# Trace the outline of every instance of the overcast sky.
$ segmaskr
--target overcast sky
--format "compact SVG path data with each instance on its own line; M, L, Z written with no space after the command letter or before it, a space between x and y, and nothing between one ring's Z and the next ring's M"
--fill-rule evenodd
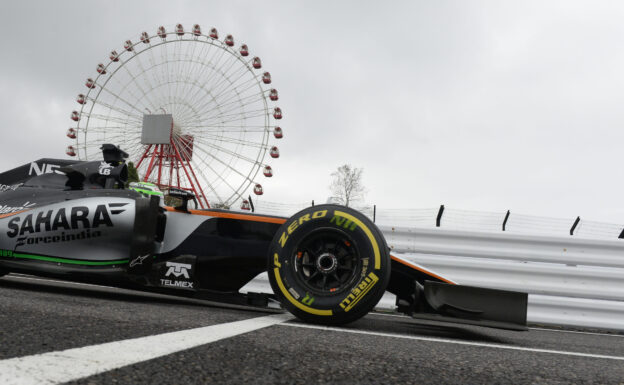
M41 157L63 157L69 141L65 136L77 94L84 91L84 79L95 74L95 64L106 60L111 49L121 49L126 38L136 40L142 30L153 32L160 25L199 23L205 29L214 26L248 44L272 75L285 116L283 120L284 138L278 143L282 157L272 163L276 177L265 181L265 200L293 203L327 199L331 172L345 162L364 169L368 203L393 208L449 207L485 211L511 211L553 217L577 217L624 224L624 178L621 171L624 139L624 2L618 1L283 1L279 2L149 1L4 1L0 3L2 58L0 66L0 119L3 148L0 164L4 170Z

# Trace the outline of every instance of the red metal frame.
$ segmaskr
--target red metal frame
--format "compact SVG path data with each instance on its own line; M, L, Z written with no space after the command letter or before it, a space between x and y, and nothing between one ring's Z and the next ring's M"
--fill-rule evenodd
M143 177L143 181L153 180L161 189L177 188L193 192L201 208L210 208L210 206L197 177L190 163L191 157L185 161L181 156L180 152L172 139L169 144L151 144L146 147L136 166L137 170L145 160L149 158L149 164ZM189 182L191 187L184 187L180 185L180 169L181 167ZM169 184L164 183L163 178L163 168L168 166L170 168L169 173ZM177 185L173 184L173 175L175 169ZM155 174L153 178L151 174Z

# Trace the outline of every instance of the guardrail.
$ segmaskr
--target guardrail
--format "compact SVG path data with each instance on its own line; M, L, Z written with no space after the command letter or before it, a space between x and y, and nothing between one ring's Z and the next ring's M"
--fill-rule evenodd
M529 297L528 321L534 323L619 330L624 330L624 241L603 241L557 237L528 236L431 229L403 228L381 226L382 231L393 253L427 267L462 284L527 292Z
M443 255L494 259L499 260L512 260L526 262L536 262L624 268L624 241L618 240L600 240L520 235L510 234L484 233L438 229L405 228L385 226L380 226L380 230L384 233L388 244L394 252Z

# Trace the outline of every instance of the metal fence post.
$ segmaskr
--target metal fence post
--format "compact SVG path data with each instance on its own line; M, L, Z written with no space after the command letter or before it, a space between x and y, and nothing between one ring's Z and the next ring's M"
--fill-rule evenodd
M502 226L502 231L506 231L506 226L508 219L510 215L510 210L508 210L505 216Z
M574 232L575 229L580 221L580 216L578 216L570 229L570 235L572 236Z
M436 227L440 227L441 220L444 210L444 205L441 205L438 212L436 220Z

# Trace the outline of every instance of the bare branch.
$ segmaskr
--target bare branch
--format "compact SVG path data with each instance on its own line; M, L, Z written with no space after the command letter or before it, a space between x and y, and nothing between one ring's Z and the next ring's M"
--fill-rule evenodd
M363 199L366 191L362 183L362 177L363 171L361 168L357 168L346 164L339 167L336 171L331 174L332 177L332 181L329 187L335 199L341 204L348 206L355 202Z

